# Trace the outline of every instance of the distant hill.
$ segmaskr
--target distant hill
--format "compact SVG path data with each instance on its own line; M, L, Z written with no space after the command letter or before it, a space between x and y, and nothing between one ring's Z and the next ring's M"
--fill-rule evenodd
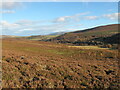
M66 32L55 32L57 33L53 33L46 35L36 35L25 37L24 38L28 39L33 40L46 41L46 40L54 38L65 33Z
M1 35L0 38L13 38L18 37L20 36L8 35Z
M61 35L67 33L65 32L57 32L49 34L50 35Z
M23 38L31 40L43 41L47 41L46 40L54 38L58 36L59 35L34 35L36 36L31 36L23 37Z
M57 37L47 40L48 41L50 41L60 43L72 44L77 45L102 45L104 43L112 43L112 45L114 40L118 40L118 37L115 37L113 36L119 33L118 30L118 25L120 24L113 24L111 25L99 26L97 27L84 30L75 31L75 32L66 33ZM102 40L98 40L98 38L103 38L107 38L105 42L103 39ZM110 39L112 40L108 40L108 38Z
M63 34L63 32L56 32L58 33L54 33L47 35L40 35L26 36L20 36L6 35L1 35L0 38L18 38L25 39L34 40L41 41L45 41L49 39L51 39Z

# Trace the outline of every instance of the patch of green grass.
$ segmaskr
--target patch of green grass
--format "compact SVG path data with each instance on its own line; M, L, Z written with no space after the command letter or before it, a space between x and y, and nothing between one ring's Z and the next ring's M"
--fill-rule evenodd
M52 49L50 50L48 50L48 52L56 54L62 55L69 54L65 51L60 51Z
M60 35L44 35L42 36L33 36L27 37L27 39L34 40L45 40L57 37L58 36Z
M78 51L81 53L85 53L85 51Z

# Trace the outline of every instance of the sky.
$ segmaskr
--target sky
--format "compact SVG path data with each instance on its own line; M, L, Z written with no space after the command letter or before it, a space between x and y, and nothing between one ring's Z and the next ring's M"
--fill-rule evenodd
M68 32L80 30L84 30L85 29L103 25L116 24L118 23L118 14L119 16L118 9L118 3L116 2L5 2L1 4L2 8L0 8L0 16L1 14L2 18L0 18L0 27L2 30L2 35L12 35L21 36L40 35L44 35L56 32Z

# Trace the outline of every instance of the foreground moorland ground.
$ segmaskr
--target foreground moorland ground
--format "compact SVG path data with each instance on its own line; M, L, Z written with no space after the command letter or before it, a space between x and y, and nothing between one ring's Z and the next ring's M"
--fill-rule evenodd
M6 38L8 39L3 39L2 43L3 45L2 50L3 48L2 55L2 77L2 83L3 88L119 88L119 84L118 69L119 71L118 62L118 50L103 49L95 47L85 48L68 46L66 45L58 44L47 42L37 41L33 41L21 39L10 39Z

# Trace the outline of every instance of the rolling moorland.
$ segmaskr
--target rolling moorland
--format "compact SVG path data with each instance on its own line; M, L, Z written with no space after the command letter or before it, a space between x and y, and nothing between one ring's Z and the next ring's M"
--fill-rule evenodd
M119 39L118 34L119 36L118 29L118 25L109 25L107 26L103 26L85 30L83 31L79 31L67 33L54 37L47 39L42 40L37 38L37 40L28 40L31 39L26 37L12 38L3 38L2 41L2 84L3 88L100 88L119 89L120 85L119 84L119 54L118 47L115 45L119 44L118 39Z

